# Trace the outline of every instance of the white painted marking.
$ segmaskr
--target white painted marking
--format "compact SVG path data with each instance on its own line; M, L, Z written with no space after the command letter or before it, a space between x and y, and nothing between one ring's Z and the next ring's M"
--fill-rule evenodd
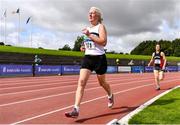
M71 105L69 106L55 110L45 113L38 115L33 117L27 118L23 120L12 123L9 125L14 125L22 123L28 121L38 118L52 114L60 111L68 109L73 107L73 105ZM134 90L145 87L150 86L155 84L147 84L145 85L139 86L125 90L120 91L113 94L115 95L126 92ZM81 105L94 101L105 98L107 98L107 95L103 96L96 98L86 101L82 102Z
M34 90L29 90L25 91L17 92L8 93L0 94L0 96L6 96L4 95L8 96L6 95L20 94L30 92L35 92L44 90L48 90L60 88L64 88L77 86L77 84L75 85L69 85L65 86L53 87L46 88ZM94 83L88 84L90 85L97 84L97 82L92 82ZM110 82L110 81L107 83L112 83L116 80ZM147 79L144 79L144 81L147 81ZM133 82L131 81L131 83L135 83ZM118 79L117 81L119 81ZM127 81L126 83L128 83ZM143 80L142 79L142 81L143 81ZM121 83L122 83L122 82L121 81Z
M113 120L107 123L106 125L118 125L115 123L118 123L118 119L113 119Z
M32 85L25 85L16 87L14 86L12 87L0 88L0 90L12 89L13 87L13 89L16 88L25 88L37 86L53 85L57 85L55 84L60 85L66 83L73 83L71 82L77 83L77 81L72 80L74 81L69 81L69 78L67 82L67 79L66 81L62 81L58 80L60 81L56 80L54 81L53 79L52 83L53 82L52 84L50 80L49 83L41 84L35 85L37 84ZM119 81L119 77L117 80L117 78L115 79L108 79L107 82L111 82L112 80L116 81L114 80L122 82L126 80L131 80L130 78L124 79L123 80L121 78ZM94 83L99 81L96 80L90 80L92 81L88 81L92 83L93 82ZM139 80L140 79L133 79L132 77L132 80ZM29 83L36 83L34 82L26 82ZM1 84L4 85L6 84ZM12 84L15 85L17 84ZM149 78L151 78L150 76ZM121 79L122 81L120 81ZM37 81L35 82L37 83Z
M65 95L74 93L77 91L71 91L71 92L56 94L48 96L41 97L37 98L31 99L20 101L10 103L2 104L1 103L0 107L12 105L17 104L24 103L32 101L40 100L54 97ZM134 83L138 83L146 81L150 81L148 80L140 80L142 81L137 81L139 82L135 81L127 82L123 84L122 83L120 84L110 85L112 86L125 85ZM92 88L88 89L85 89L85 91L88 91L96 89L103 88L99 86L97 87Z

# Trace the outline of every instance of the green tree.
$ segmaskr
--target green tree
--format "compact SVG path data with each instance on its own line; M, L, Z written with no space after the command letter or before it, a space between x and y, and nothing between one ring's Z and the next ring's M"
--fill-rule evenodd
M77 40L76 38L74 46L73 51L80 51L80 49L81 45L84 40L84 37L82 36L77 36Z
M131 54L138 55L151 55L152 53L155 49L155 43L156 45L157 41L152 41L148 40L150 41L144 41L141 43L131 51Z
M173 55L179 57L180 57L180 39L175 39L174 41L173 39L172 45Z
M153 40L144 41L142 42L131 51L131 54L140 55L151 55L155 50L155 46L158 42L161 46L161 51L163 51L164 52L166 56L180 56L180 39L176 39L172 41L165 40L161 40L157 41L156 40L152 41Z
M69 45L67 44L65 44L62 48L61 50L65 50L70 51L71 49Z
M0 42L0 45L4 46L5 45L4 42Z
M45 49L42 47L38 47L38 49Z

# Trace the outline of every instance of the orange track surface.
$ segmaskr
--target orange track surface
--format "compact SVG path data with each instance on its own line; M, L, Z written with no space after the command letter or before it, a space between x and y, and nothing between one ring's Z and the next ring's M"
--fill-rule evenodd
M74 102L74 98L77 85L78 75L66 76L58 76L36 77L7 78L0 78L0 124L10 124L14 123L25 124L87 124L105 124L114 119L119 119L133 110L145 102L157 95L167 90L180 84L180 73L166 73L165 78L162 82L160 91L155 91L154 78L152 73L146 73L144 74L107 74L107 81L110 85L115 95L115 104L112 109L108 109L107 104L107 97L105 92L102 87L100 87L98 83L95 75L91 75L86 87L85 92L81 106L80 111L80 116L76 119L66 118L63 113L72 109Z

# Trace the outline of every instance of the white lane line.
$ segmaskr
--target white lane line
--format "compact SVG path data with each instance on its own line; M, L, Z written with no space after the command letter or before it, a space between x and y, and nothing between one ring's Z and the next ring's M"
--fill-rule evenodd
M105 125L119 125L118 120L119 119L114 119L112 120Z
M35 85L24 85L24 86L18 86L18 87L6 87L6 88L0 88L0 90L6 90L6 89L14 89L14 88L26 88L26 87L34 87L35 86L55 85L58 84L58 85L64 84L64 83L72 83L73 82L73 83L77 83L77 81L70 81L68 80L68 81L67 80L62 82L62 81L57 81L57 80L54 81L54 80L52 82L56 82L56 83L49 83L50 81L45 83L45 84L38 84L38 85L35 84ZM119 80L119 78L118 79L117 78L116 79L108 79L107 82L111 81L111 80L119 80L120 82L126 81L125 80L131 80L131 79L123 79L123 80L121 79ZM92 80L88 82L97 82L97 80ZM28 82L28 83L33 83L33 82ZM43 82L38 82L38 83L43 83ZM135 79L135 80L139 80L139 79ZM132 78L133 81L134 79ZM122 81L120 81L120 80L122 80ZM36 83L37 83L37 80ZM58 82L58 83L57 83Z
M71 94L75 93L77 91L71 91L71 92L56 94L48 96L47 96L36 98L24 100L15 102L3 104L0 105L0 107L12 105L17 104L24 103L32 101L40 100L50 98L64 95ZM128 82L121 84L123 83L119 84L111 85L113 88L113 86L124 85L135 83L139 83L143 82L147 81L146 82L150 80L140 80L142 81L137 81L139 82L135 81ZM85 89L85 91L88 91L101 88L103 87L97 86L99 87L94 87L89 89Z
M71 105L69 106L55 110L45 113L32 117L21 120L10 124L10 125L14 125L22 123L28 121L39 118L45 116L58 112L64 110L68 109L73 107L73 105ZM155 85L153 84L148 84L140 86L139 86L125 90L120 91L113 94L115 95L126 92L134 90L145 87ZM81 105L91 102L95 101L100 99L107 98L107 95L103 96L89 100L82 102Z
M64 88L77 86L77 84L75 85L69 85L65 86L51 87L45 88L33 90L22 91L18 92L13 92L0 94L0 96L4 96L7 95L5 96L15 94L20 94L30 92L35 92L44 90L48 90L60 88ZM121 82L118 80L113 80L113 82L111 81L107 82L109 83L113 83L115 81ZM91 82L93 83L89 84L90 85L99 84L96 82ZM123 83L122 80L121 83ZM125 79L124 82L126 81Z
M58 83L51 83L49 84L49 80L47 83L46 81L45 84L36 85L36 84L31 85L27 85L25 84L21 86L16 87L12 86L14 87L10 87L0 88L0 90L8 89L13 88L19 88L23 87L21 88L25 87L38 86L48 85L58 84ZM68 81L66 80L67 81L62 80L64 81L56 80L51 81L54 82L59 82L59 84L60 85L65 83L69 83L70 81L70 83L73 82L77 83L78 78L75 82L75 79L71 79L73 80L71 81L68 79ZM118 79L120 78L110 78L106 80L109 80L107 81L116 80L120 80ZM37 83L37 82L38 81L29 81L27 82L25 83ZM92 80L88 80L88 82L94 82L98 80L90 79ZM123 78L125 79L120 79L121 80L129 80L129 78ZM44 81L39 80L37 80L41 82L38 82L39 83L44 83ZM12 84L14 85L20 84L18 83L16 84ZM3 87L5 84L2 84ZM153 77L149 77L147 78L151 78ZM131 78L132 80L135 78ZM139 80L138 77L137 80ZM10 85L11 85L11 84L7 84ZM1 83L0 85L1 87Z
M31 85L27 85L15 87L12 87L0 88L0 90L15 89L20 88L26 88L31 87L44 86L53 85L57 85L55 84L60 85L65 83L69 83L66 81L63 82L59 81L49 81L44 84L39 84L40 83L45 83L43 82L38 82L38 84L37 86L37 82L36 80L36 84ZM76 84L78 82L74 81L70 81L68 82ZM31 83L33 82L29 82L27 83ZM94 79L94 81L95 81L95 80ZM54 83L51 83L52 82Z
M2 83L0 85L11 85L13 83L15 84L12 85L15 85L16 85L25 83L31 81L34 83L36 83L37 80L42 81L46 81L52 78L52 77L46 79L42 79L39 77L35 78L23 80L19 80L17 79L18 80L14 79L8 80L3 81L3 79L0 83ZM53 80L61 80L66 81L64 79L60 79L57 78ZM77 79L79 78L71 78L68 80L72 80ZM14 83L14 81L19 81L17 82L19 83Z
M122 125L128 125L128 121L136 114L137 114L148 106L150 105L157 100L168 93L174 90L175 89L179 88L180 86L180 85L178 86L177 86L160 94L146 102L133 111L128 114L119 120L118 121L119 124Z
M22 83L26 82L31 82L35 83L38 81L36 80L41 81L46 81L54 77L50 77L45 79L41 79L41 77L35 77L34 79L34 77L30 79L22 79L18 80L20 79L15 80L17 79L3 80L5 81L1 80L0 85L0 86L3 85L11 85L13 83L15 84L12 85L24 84ZM63 77L65 76L62 77L64 78L60 77L61 78L55 77L54 81L55 79L56 81L59 80L63 82L68 81L64 79L66 79L67 78L68 80L72 80L77 79L78 81L79 76L79 74L77 77L75 76L69 78L65 77L67 76ZM90 76L89 80L93 80L94 78L93 77L95 76ZM14 81L18 81L20 83L15 83L14 82ZM116 77L110 77L113 78L118 78ZM2 81L2 85L1 83ZM7 82L9 83L6 83Z
M15 81L12 81L12 83L6 83L0 84L1 87L9 85L14 85L12 86L17 85L25 86L26 84L29 85L27 84L32 83L36 84L38 80L39 81L42 81L39 83L49 83L47 81L51 80L49 79L43 81L39 79L36 80L30 80L25 82L21 82L17 81L18 83L14 83ZM63 81L56 79L58 80L53 80L53 82L63 82L61 83L67 82L67 80L63 80ZM68 78L68 82L69 81L74 81L74 79L70 79L70 80ZM12 84L13 82L14 84Z
M63 88L75 86L78 84L74 85L70 85L57 87L51 87L39 89L32 90L22 91L16 92L4 93L0 94L0 96L3 96L15 94L20 94L24 93L28 92L26 93L31 92L35 92L39 91L48 90L60 88ZM139 80L140 79L135 79L135 80L132 78L133 81ZM151 77L149 78L144 78L147 79L154 79ZM112 82L108 80L107 82L110 83ZM124 81L119 81L117 78L117 81L122 82ZM98 84L94 82L93 82L93 84ZM177 78L175 77L169 77L172 78ZM123 80L126 81L126 79ZM90 83L89 85L91 85ZM131 80L131 79L130 78L130 80ZM143 79L142 78L142 80L143 80ZM115 80L114 79L114 81L115 81Z

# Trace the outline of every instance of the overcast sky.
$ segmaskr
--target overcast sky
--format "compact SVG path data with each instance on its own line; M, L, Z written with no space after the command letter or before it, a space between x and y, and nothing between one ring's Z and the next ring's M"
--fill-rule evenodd
M104 23L106 27L108 34L108 43L106 47L109 51L113 50L117 52L129 52L143 40L159 40L161 39L172 40L176 38L180 38L180 0L0 0L0 11L1 15L0 32L1 32L0 39L2 42L4 39L4 22L3 14L6 9L7 11L7 40L6 44L30 47L31 43L30 35L32 32L32 47L38 47L40 46L44 48L55 49L62 48L65 44L69 44L72 48L75 40L78 35L82 35L81 30L85 27L90 25L87 18L88 11L91 6L95 6L101 9L103 14ZM12 14L12 11L16 11L20 7L20 26L21 30L20 35L20 44L18 41L18 14ZM31 16L32 17L29 23L26 24L27 18Z

